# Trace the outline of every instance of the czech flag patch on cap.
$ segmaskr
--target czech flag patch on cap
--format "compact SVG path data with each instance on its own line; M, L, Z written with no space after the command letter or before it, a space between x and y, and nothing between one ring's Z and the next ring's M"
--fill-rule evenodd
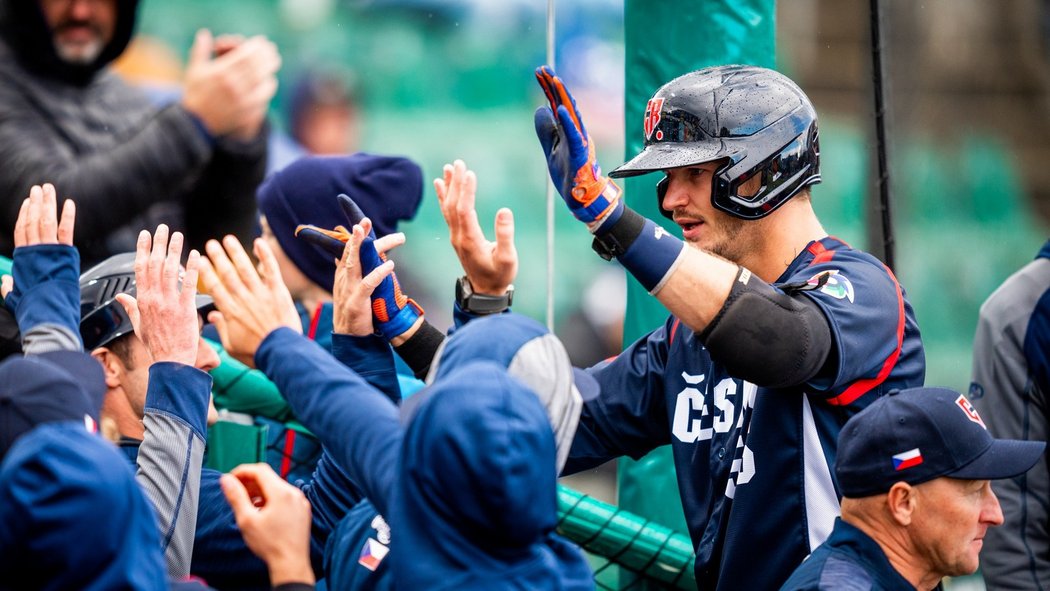
M895 470L898 471L915 466L919 465L923 463L923 458L919 449L915 447L914 449L894 455L893 460Z
M373 572L376 570L381 562L389 552L389 547L371 538L369 538L363 546L358 562L363 566Z

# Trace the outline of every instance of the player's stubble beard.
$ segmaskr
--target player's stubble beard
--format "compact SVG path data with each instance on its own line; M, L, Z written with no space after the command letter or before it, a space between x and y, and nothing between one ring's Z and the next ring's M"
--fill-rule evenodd
M750 228L746 225L749 221L725 215L716 219L705 219L705 223L711 231L705 233L712 236L701 236L695 240L686 240L687 244L691 247L711 253L737 264L741 264L747 254L753 250L751 243Z

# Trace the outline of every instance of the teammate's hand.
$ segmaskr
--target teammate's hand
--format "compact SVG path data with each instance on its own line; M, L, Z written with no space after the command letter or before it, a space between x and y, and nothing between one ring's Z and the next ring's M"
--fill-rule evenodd
M620 200L621 190L616 184L602 174L596 159L594 146L583 124L574 99L550 66L542 66L536 70L536 76L551 106L536 109L534 120L537 135L546 156L552 181L576 218L589 224L599 221L614 210Z
M254 356L262 340L271 332L283 326L302 333L301 322L288 289L283 282L276 258L266 241L260 238L254 241L254 251L259 261L258 269L253 266L250 258L235 237L227 235L221 243L211 239L205 246L208 258L201 260L201 277L206 290L213 297L217 310L209 313L208 320L217 326L222 346L233 356L250 367L254 367Z
M184 275L180 276L180 261L184 239L180 231L170 235L166 225L160 224L152 237L148 231L143 230L138 237L135 261L136 297L123 293L115 296L131 320L135 333L143 343L153 362L171 361L193 366L196 360L201 341L199 333L198 316L195 300L200 256L197 250L190 250Z
M387 268L382 267L388 262L384 252L404 241L404 234L396 233L377 239L371 224L357 205L346 194L339 194L337 198L347 220L356 229L368 221L368 230L361 229L363 237L359 243L352 244L352 232L340 225L334 230L326 230L315 226L303 225L296 228L296 235L322 247L340 260L336 279L340 280L339 272L343 273L342 281L350 281L351 275L346 275L348 264L351 269L359 262L361 268L353 274L353 278L361 277L369 282L366 288L370 290L373 321L376 329L390 342L413 327L424 314L423 309L413 300L403 294L392 264ZM343 293L350 297L356 297L344 289ZM374 281L378 281L375 287L371 287ZM356 249L356 257L351 253Z
M365 217L360 224L354 225L343 250L343 255L337 264L333 286L333 333L366 336L375 333L372 308L372 294L382 281L393 272L394 262L387 260L373 270L365 271L362 266L359 251L371 231L371 221ZM398 234L403 242L404 235Z
M498 296L505 294L514 280L518 269L518 257L514 243L514 221L512 211L504 207L497 212L495 223L495 242L487 241L480 227L475 205L477 183L476 174L468 169L462 160L456 160L454 164L446 164L443 169L443 178L433 180L442 213L450 232L450 241L473 288L477 293Z
M237 525L249 549L267 563L273 587L286 583L313 583L315 579L309 557L311 518L311 506L300 489L284 481L267 464L245 464L220 477L221 488L234 513Z

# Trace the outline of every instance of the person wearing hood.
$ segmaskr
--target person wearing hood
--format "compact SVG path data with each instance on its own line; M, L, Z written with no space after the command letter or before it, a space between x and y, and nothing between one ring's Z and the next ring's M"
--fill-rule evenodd
M190 51L183 94L179 101L158 109L144 93L127 85L106 67L123 52L132 38L138 0L0 0L0 194L20 195L42 180L75 189L80 211L77 227L78 244L86 267L116 252L133 251L138 229L165 223L184 232L191 247L200 247L206 238L228 232L247 238L254 230L253 192L263 178L266 156L266 111L277 86L276 74L281 62L275 45L264 38L213 37L206 29L199 32ZM11 228L18 213L18 201L12 200L0 207L0 223ZM7 236L0 235L0 254L9 255L13 247Z
M518 359L519 348L539 352L554 347L542 327L521 317L505 315L472 323L449 339L447 360L435 366L432 385L406 401L407 427L403 427L396 404L360 376L347 368L301 335L283 283L269 271L260 280L240 244L228 240L223 246L211 242L201 278L215 300L230 350L251 359L277 384L306 425L321 436L333 458L361 488L374 508L359 505L341 523L335 537L341 549L332 556L331 540L326 565L355 560L370 571L381 566L388 551L393 562L389 570L395 588L415 589L468 588L593 589L593 577L580 551L555 533L557 464L560 448L572 439L585 391L561 348L560 386L548 386L549 393L539 394L507 374L507 366L517 366L521 376L531 376L528 362ZM341 588L390 588L391 582L350 575L350 581L333 577L338 571L328 567L329 584ZM393 270L388 263L365 278L344 284L376 285L374 281ZM365 232L357 225L346 252L356 254ZM390 514L392 529L406 528L388 549L391 531L377 514ZM262 240L256 242L256 251L266 268L273 254ZM441 460L427 459L421 448L441 448ZM431 498L424 503L409 502L402 497L423 493ZM368 308L368 294L352 293ZM376 540L369 535L368 527L376 528ZM339 264L344 273L349 254ZM486 519L501 526L481 525ZM479 357L490 360L472 366Z

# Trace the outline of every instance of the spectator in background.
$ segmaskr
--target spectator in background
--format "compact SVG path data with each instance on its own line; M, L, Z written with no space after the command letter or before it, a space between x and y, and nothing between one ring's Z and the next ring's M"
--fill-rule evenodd
M982 305L974 343L973 376L968 397L984 418L990 432L996 437L1044 441L1050 436L1050 409L1046 406L1050 395L1050 244L1049 240L1031 262L1008 278ZM1002 504L1005 521L1002 527L990 530L981 554L982 573L990 589L1050 589L1050 475L1046 462L1041 462L1019 478L995 481L993 487Z
M202 245L207 237L230 232L247 238L255 229L252 196L265 171L267 126L264 118L277 86L276 73L281 63L275 45L264 38L212 37L208 30L199 31L189 54L184 93L179 102L157 109L143 92L127 87L106 66L124 51L133 33L138 0L0 0L0 194L21 195L41 179L70 188L80 208L77 224L78 245L86 267L113 253L133 250L138 229L164 223L185 232L190 247ZM12 227L20 204L13 200L0 207L0 226ZM0 233L0 253L10 255L12 246L6 233Z
M939 588L943 577L975 573L983 538L1003 522L1003 514L990 481L1022 475L1042 458L1045 442L994 439L985 427L981 417L964 396L950 389L925 387L892 392L876 401L848 421L839 435L835 472L842 492L841 513L830 536L796 570L781 589L787 591L867 589L871 591L924 590Z
M359 130L357 101L347 82L340 76L330 73L307 72L299 78L292 88L288 111L288 121L291 136L309 153L319 155L347 154L357 151Z

